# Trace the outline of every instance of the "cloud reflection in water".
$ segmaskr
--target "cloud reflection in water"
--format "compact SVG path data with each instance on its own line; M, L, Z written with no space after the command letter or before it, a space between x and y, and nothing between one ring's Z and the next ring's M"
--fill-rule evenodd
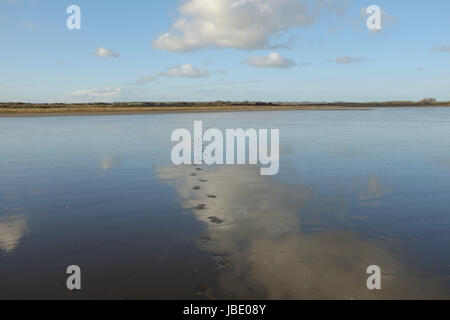
M401 261L379 243L367 240L353 233L342 230L325 231L315 234L307 234L300 230L300 219L303 205L312 197L312 190L306 186L298 185L283 185L271 178L260 176L257 169L243 166L198 168L190 166L175 167L171 166L159 169L159 178L174 185L181 199L184 208L192 209L197 219L206 225L206 234L198 244L217 261L221 272L219 280L219 296L249 299L259 298L278 299L339 299L404 298L439 297L441 293L435 286L434 282L425 282L411 275ZM376 292L369 291L366 286L366 268L373 264L381 266L383 273L383 290ZM379 183L371 181L368 194L371 199L381 196Z

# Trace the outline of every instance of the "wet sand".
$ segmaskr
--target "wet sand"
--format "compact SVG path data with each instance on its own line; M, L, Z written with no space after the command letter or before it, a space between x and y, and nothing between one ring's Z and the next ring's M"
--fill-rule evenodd
M0 118L17 117L44 117L67 116L88 116L111 115L155 114L174 113L208 113L227 112L270 111L308 110L311 111L342 111L346 110L363 111L370 111L371 107L363 108L329 107L327 106L296 106L264 107L226 106L224 107L216 107L212 108L208 107L189 107L185 108L181 107L153 108L82 108L78 109L74 108L46 109L4 109L0 108Z
M355 232L348 232L330 229L313 234L307 234L301 230L301 214L304 203L314 195L314 190L307 186L286 187L258 174L258 169L245 167L221 168L183 166L159 168L159 177L174 186L183 202L184 208L193 210L196 218L206 226L206 232L198 240L198 246L212 257L221 273L215 287L205 289L204 298L213 299L222 298L245 299L372 299L428 299L450 297L440 284L443 279L424 279L403 263L394 253L395 242L372 241L366 240ZM368 291L366 284L366 268L374 264L382 266L383 291ZM192 188L201 181L201 188Z
M375 109L370 112L319 112L297 111L246 112L200 113L81 117L0 118L0 177L0 299L306 299L450 299L449 229L450 156L447 136L450 108L413 109ZM282 130L280 153L280 173L273 177L262 177L256 166L177 166L170 165L170 133L177 128L190 128L195 120L202 120L207 128L278 128ZM67 265L78 264L82 270L82 292L69 292L65 286ZM366 286L368 265L379 265L382 270L382 291L369 291Z

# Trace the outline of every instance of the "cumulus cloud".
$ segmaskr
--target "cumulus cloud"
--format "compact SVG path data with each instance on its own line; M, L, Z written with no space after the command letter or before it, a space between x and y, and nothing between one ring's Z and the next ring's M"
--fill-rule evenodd
M98 57L115 58L119 57L119 54L115 53L112 51L108 49L104 48L101 46L99 46L99 47L93 54Z
M344 57L340 57L336 58L335 63L340 64L349 64L361 62L366 60L365 59L364 57L360 57L342 56Z
M209 72L205 70L196 67L189 64L186 64L182 65L178 65L173 67L169 69L165 72L160 73L161 76L176 77L197 78L201 77L205 77L209 75Z
M440 45L442 46L437 46L433 48L433 51L440 52L450 52L450 46L448 45Z
M119 88L106 88L102 89L97 89L79 90L74 92L70 94L70 96L80 98L112 98L117 96L121 93L121 89Z
M259 49L269 47L271 37L286 29L307 26L315 20L316 15L310 12L308 6L298 0L189 0L179 7L181 17L177 19L170 30L159 37L153 42L153 47L157 49L179 52L187 52L211 46L241 49Z
M290 68L296 65L296 63L292 60L284 57L280 54L276 52L272 53L267 56L258 56L252 57L244 61L244 63L254 67L277 68Z

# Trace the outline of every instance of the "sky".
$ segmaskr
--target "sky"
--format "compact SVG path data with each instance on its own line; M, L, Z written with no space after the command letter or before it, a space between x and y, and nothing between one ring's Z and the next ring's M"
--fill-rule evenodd
M114 0L0 0L0 101L47 103L64 102L177 101L368 101L417 100L426 98L450 101L450 0L415 1L397 0L253 0ZM364 10L373 4L382 9L381 30L371 32L366 23L369 16ZM67 7L77 5L81 11L81 29L70 30L66 24L68 18Z

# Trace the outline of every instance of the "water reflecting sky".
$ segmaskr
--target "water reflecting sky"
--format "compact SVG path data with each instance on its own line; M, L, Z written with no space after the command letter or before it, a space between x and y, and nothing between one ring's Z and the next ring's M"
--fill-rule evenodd
M389 109L364 111L299 111L138 115L74 117L0 118L0 298L185 298L189 299L238 298L405 298L450 297L450 108ZM205 128L280 128L280 173L273 177L261 177L257 168L243 166L221 167L175 167L170 164L170 135L175 128L193 129L193 120L203 120ZM80 265L83 271L83 291L70 294L65 288L65 268L72 264ZM372 264L381 265L383 272L383 290L378 293L367 292L365 268Z

